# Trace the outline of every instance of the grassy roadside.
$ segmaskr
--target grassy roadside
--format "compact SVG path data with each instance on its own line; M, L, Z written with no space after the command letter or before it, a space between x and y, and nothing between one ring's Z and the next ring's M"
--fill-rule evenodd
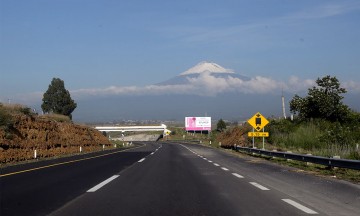
M268 161L274 163L284 166L297 168L297 172L301 172L309 174L326 178L345 180L353 183L360 184L360 171L356 170L347 169L341 168L331 168L331 169L326 166L315 164L307 164L303 162L278 158L274 158L266 156L249 154L247 153L232 151L220 147L220 142L216 139L218 134L214 132L210 134L199 134L201 133L191 134L187 133L181 128L171 128L170 130L174 131L174 133L166 139L168 140L188 142L195 141L199 141L197 145L209 146L207 147L216 148L228 152L239 157L255 157L259 159L264 161ZM258 139L260 140L256 140L256 145L258 148L262 148L262 140ZM265 149L271 149L275 147L269 144L270 143L265 143Z
M348 181L353 183L360 184L360 172L359 170L355 170L342 168L330 168L327 166L316 164L311 164L313 163L308 164L304 162L292 160L288 160L280 158L274 158L272 157L255 154L250 154L242 152L236 152L235 154L247 155L252 157L256 157L257 158L284 166L298 168L297 172L300 172L322 177L329 178L344 180Z

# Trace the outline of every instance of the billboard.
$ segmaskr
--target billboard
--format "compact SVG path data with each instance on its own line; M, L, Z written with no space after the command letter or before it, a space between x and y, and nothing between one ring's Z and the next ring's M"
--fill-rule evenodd
M185 130L190 131L194 131L211 130L211 117L185 117Z

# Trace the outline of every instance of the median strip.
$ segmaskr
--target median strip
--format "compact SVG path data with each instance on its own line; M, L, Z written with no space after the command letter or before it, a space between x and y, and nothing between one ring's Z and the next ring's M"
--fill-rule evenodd
M118 177L119 177L119 175L115 175L111 177L97 185L87 191L88 192L94 192L98 190L99 189L112 181Z
M281 200L291 205L304 212L308 214L319 214L315 211L313 211L313 210L306 207L290 199L283 199Z

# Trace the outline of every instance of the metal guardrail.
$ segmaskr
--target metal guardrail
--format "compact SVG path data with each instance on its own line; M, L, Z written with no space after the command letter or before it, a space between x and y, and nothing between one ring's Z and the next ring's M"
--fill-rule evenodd
M269 151L258 149L249 148L236 146L236 150L241 151L263 155L280 158L295 160L304 162L308 162L316 164L319 164L332 167L336 167L345 168L349 169L360 170L360 160L350 160L333 158L329 158L317 156L307 155L298 154L283 152Z

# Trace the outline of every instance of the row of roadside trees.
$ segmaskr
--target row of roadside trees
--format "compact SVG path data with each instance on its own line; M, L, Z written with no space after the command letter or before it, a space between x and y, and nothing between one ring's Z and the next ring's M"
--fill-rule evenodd
M306 153L313 153L325 156L341 155L343 157L354 159L360 159L359 147L360 141L360 113L356 112L343 103L344 95L347 92L346 89L341 87L339 80L336 77L326 76L316 80L316 86L309 89L307 96L303 97L295 95L290 102L290 110L295 116L294 122L287 119L275 120L271 121L268 128L271 135L268 140L270 144L279 149L289 149Z

